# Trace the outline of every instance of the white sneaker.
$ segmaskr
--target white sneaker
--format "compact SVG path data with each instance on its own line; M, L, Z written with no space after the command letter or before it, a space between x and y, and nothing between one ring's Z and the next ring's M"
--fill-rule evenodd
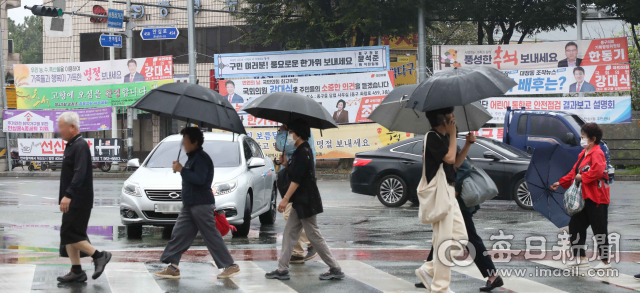
M590 267L589 262L587 259L583 260L581 260L578 258L575 259L567 263L567 267L576 267L580 268L585 267Z
M612 268L610 263L608 264L603 263L605 262L601 262L593 269L600 270L607 270Z
M433 281L433 277L432 277L425 271L421 268L419 268L415 270L415 273L416 275L425 286L428 292L431 292L431 285ZM453 292L449 290L448 293L453 293Z

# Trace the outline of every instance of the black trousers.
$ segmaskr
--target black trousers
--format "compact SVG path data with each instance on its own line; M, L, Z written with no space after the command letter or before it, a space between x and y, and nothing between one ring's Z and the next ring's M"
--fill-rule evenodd
M487 250L481 238L477 233L472 217L474 216L465 210L461 211L463 217L467 232L470 245L473 245L476 251L475 254L474 262L485 279L491 276L496 273L496 269L494 263L493 263L489 254L485 255L485 253ZM431 261L433 256L434 249L432 248L428 257L426 261ZM466 250L469 250L468 246Z
M599 251L600 259L603 261L609 261L609 255L608 226L608 204L597 204L590 199L586 199L584 209L571 217L569 224L570 239L574 256L586 256L586 245L587 229L590 225L596 240L596 247L594 247L594 253L597 247Z

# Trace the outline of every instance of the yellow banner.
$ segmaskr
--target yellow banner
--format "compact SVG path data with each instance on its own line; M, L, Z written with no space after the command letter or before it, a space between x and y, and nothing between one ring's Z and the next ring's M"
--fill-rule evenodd
M391 68L394 73L395 79L395 85L396 87L404 85L413 84L417 84L417 59L415 55L390 55L390 62Z
M390 38L387 36L381 36L381 45L389 46L390 49L401 50L417 50L418 39L418 35L416 34L406 37L396 37ZM378 45L378 37L371 37L369 44L365 44L365 46L374 46ZM355 36L353 39L354 46L355 44Z
M369 123L365 124L357 124L341 125L336 129L323 130L321 135L319 130L312 128L317 159L354 158L356 153L361 152L375 150L393 143L413 137L413 133L397 132L392 132L378 124L374 123ZM282 154L275 149L275 139L278 129L277 127L261 127L259 128L246 128L247 134L259 143L264 153L273 159Z

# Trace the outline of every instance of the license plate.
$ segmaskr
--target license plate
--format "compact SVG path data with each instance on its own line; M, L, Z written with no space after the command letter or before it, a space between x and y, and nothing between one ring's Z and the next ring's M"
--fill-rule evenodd
M171 214L174 214L179 213L183 206L181 203L179 204L156 204L155 207L155 212Z

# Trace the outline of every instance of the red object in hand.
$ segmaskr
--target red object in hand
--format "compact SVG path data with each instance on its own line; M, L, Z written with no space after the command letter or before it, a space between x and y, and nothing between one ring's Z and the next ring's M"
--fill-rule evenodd
M220 214L214 211L214 214L216 222L216 228L218 229L222 236L224 236L229 233L230 230L234 231L238 231L237 230L234 226L230 225L226 218L225 214Z

